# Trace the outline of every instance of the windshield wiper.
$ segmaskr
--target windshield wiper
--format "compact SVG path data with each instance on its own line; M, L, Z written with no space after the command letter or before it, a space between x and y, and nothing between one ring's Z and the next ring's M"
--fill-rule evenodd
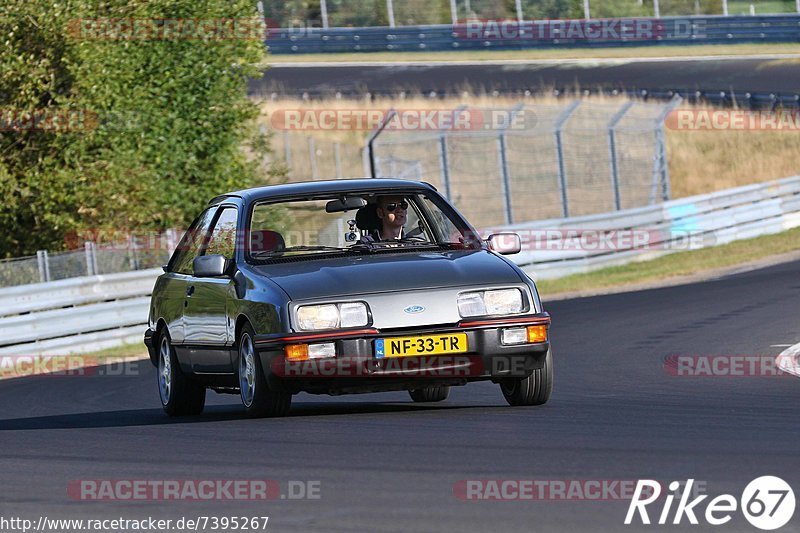
M278 250L272 250L260 251L252 253L253 257L260 256L268 256L282 255L286 253L295 252L318 251L342 251L348 248L344 248L329 246L310 246L300 245L285 248Z
M289 247L279 250L273 250L261 251L252 253L253 257L267 257L280 256L287 253L296 252L334 251L339 252L359 251L364 251L364 246L357 244L349 247L341 247L317 245L313 246L301 245Z

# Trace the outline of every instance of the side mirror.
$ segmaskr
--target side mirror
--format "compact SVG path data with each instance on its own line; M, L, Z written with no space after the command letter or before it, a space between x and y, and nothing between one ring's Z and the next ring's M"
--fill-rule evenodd
M521 251L521 240L518 234L514 233L499 233L490 235L487 240L490 250L494 251L502 255L510 255L518 253Z
M217 277L224 276L227 269L228 260L222 255L213 254L209 255L196 257L193 262L193 272L195 277Z

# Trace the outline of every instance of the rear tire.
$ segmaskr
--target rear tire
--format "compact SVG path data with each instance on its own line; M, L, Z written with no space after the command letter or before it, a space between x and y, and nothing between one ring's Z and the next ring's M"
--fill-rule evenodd
M550 349L546 355L543 367L534 371L530 376L523 378L505 378L500 381L500 388L508 404L512 406L532 406L545 404L549 399L552 393L553 385L553 370L552 349Z
M281 386L277 381L273 382L268 381L263 371L261 361L254 348L253 340L254 334L250 324L243 327L239 335L239 362L238 369L240 392L242 402L249 417L253 418L285 416L289 412L292 395Z
M414 402L421 403L439 402L446 400L449 394L450 387L445 385L438 386L429 386L419 389L409 390L410 397Z
M193 381L182 372L168 333L165 328L159 336L158 369L157 377L159 388L159 393L163 409L168 415L173 416L200 415L204 408L206 393L205 387Z

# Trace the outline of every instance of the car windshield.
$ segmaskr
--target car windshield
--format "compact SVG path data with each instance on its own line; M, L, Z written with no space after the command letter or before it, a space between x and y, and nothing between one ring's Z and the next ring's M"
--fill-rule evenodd
M369 193L348 193L308 199L292 199L275 202L265 201L255 205L251 215L249 247L249 257L254 260L274 260L301 254L356 253L407 250L418 248L472 248L480 246L475 239L464 237L470 234L469 229L455 216L451 217L443 208L441 199L422 193L392 193L383 194ZM387 237L384 231L381 215L385 215L390 208L392 213L401 211L397 236Z

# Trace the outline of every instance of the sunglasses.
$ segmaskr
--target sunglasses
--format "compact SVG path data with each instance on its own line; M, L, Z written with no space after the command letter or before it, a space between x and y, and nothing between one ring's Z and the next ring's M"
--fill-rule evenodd
M403 201L398 203L394 202L386 204L385 209L390 212L394 212L398 207L403 210L407 210L409 205L407 201Z

